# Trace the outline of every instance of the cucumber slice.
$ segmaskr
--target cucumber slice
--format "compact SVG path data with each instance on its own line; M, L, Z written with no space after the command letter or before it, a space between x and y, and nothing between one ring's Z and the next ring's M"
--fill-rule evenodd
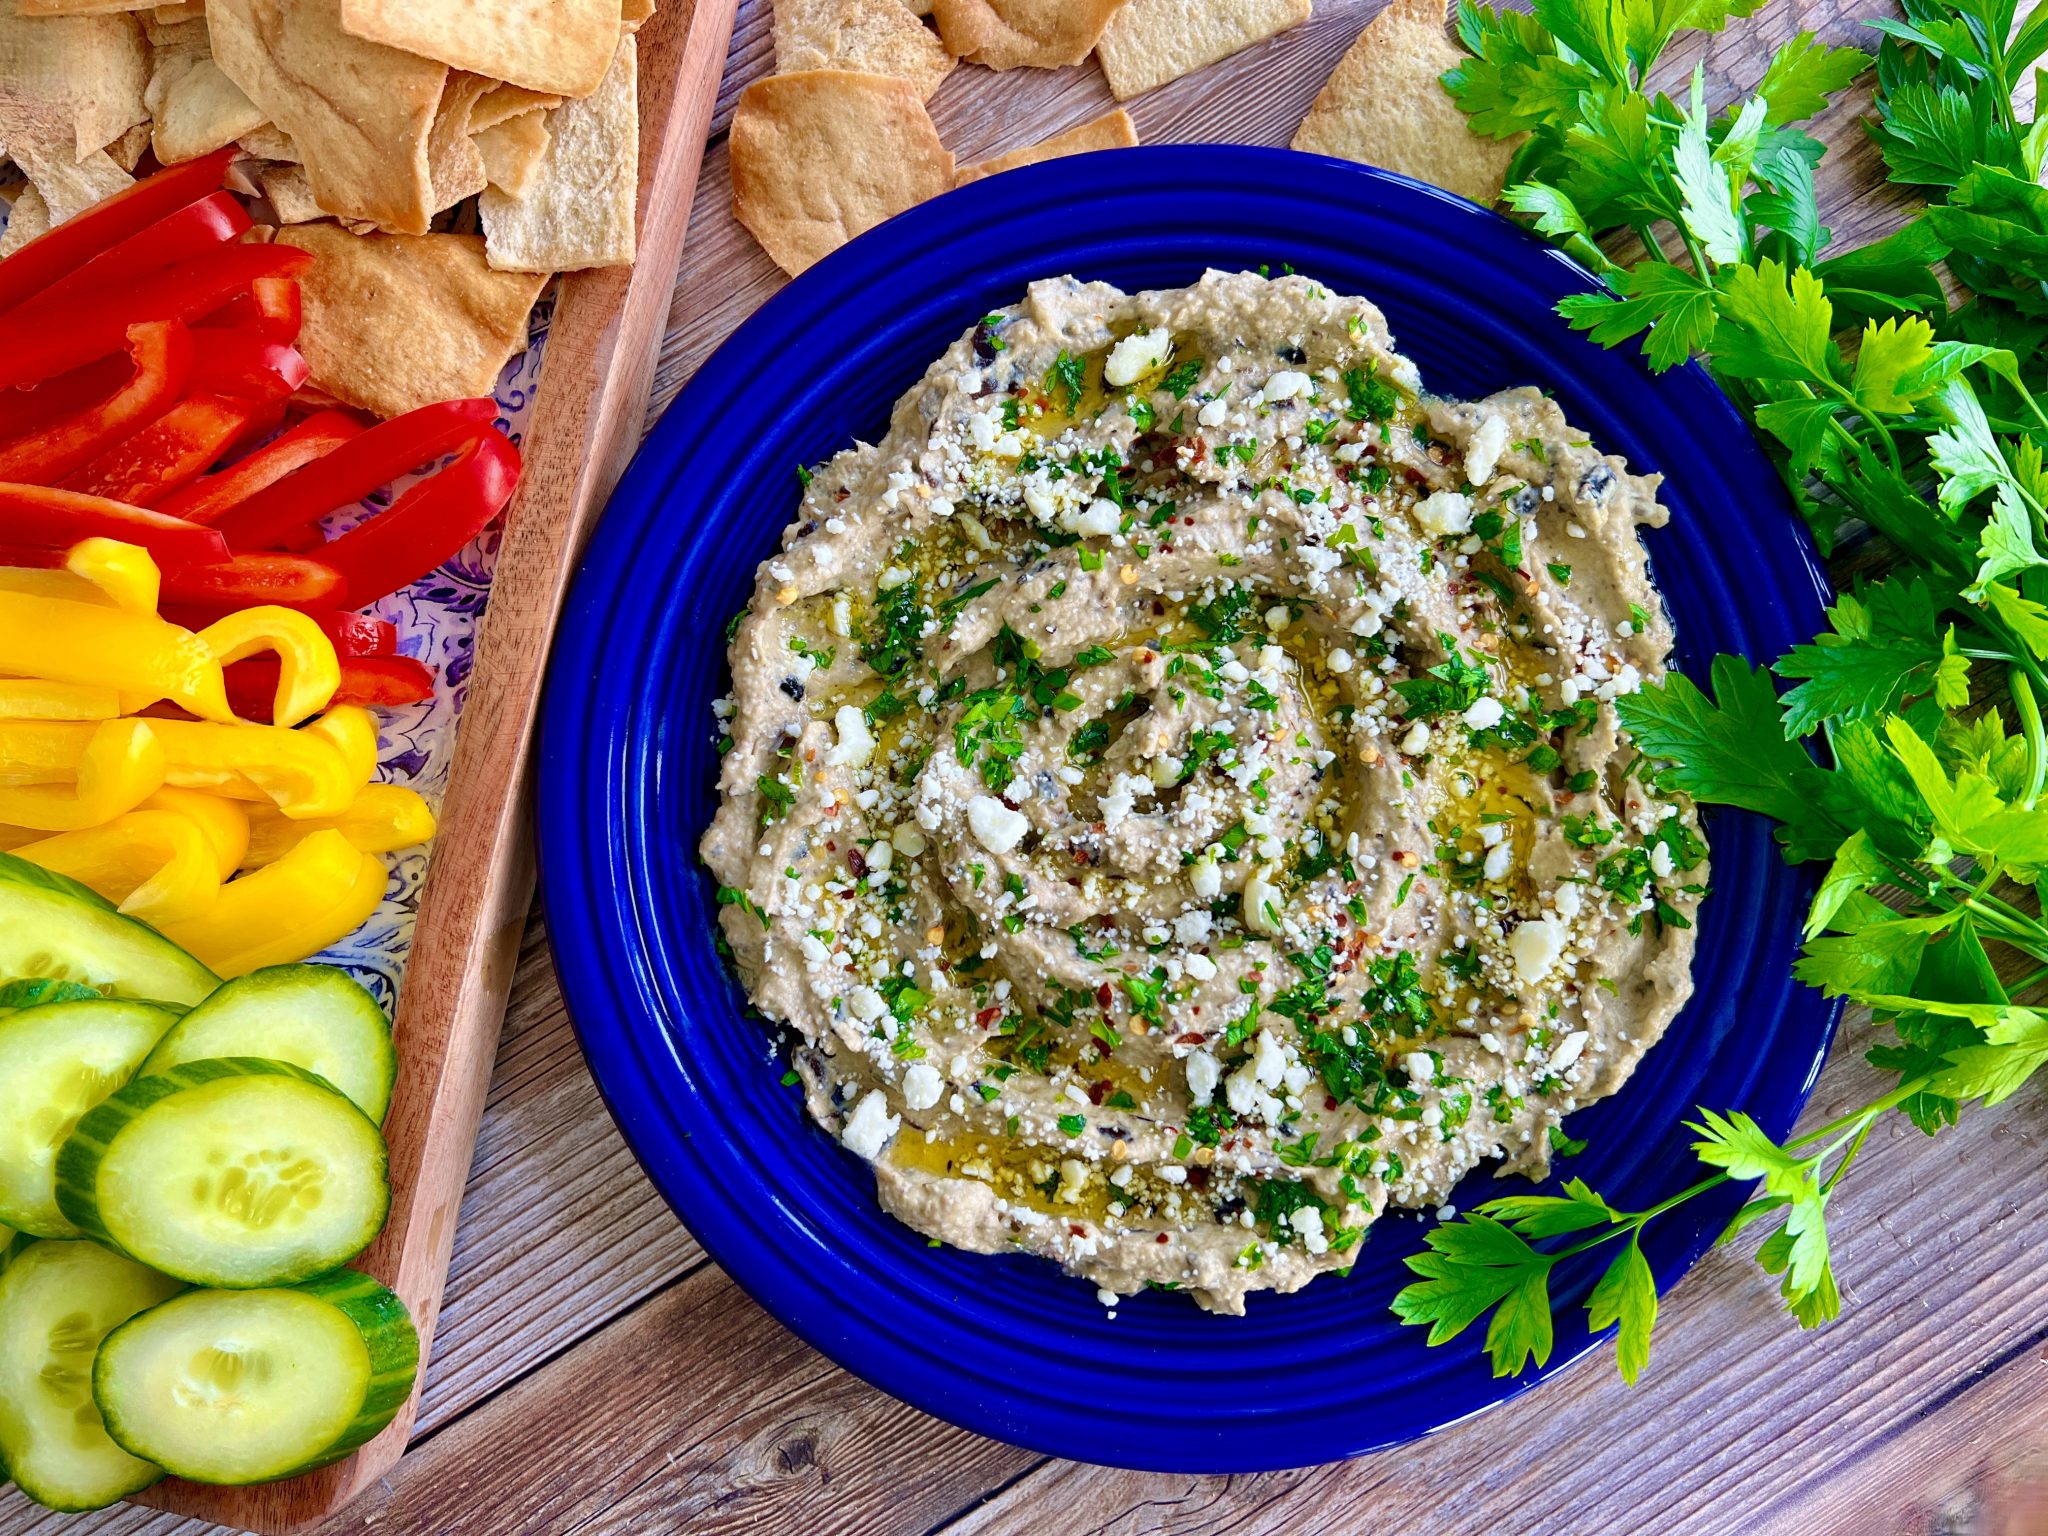
M78 1237L79 1229L59 1212L54 1192L57 1152L83 1116L126 1082L178 1018L177 1011L139 1002L95 998L90 1001L48 1003L0 1017L0 1221L43 1237Z
M334 1461L383 1430L410 1397L418 1362L418 1341L408 1313L399 1297L360 1273L343 1270L293 1288L188 1292L124 1324L106 1338L93 1368L93 1394L115 1442L191 1481L235 1485L276 1480Z
M315 1075L283 1062L231 1057L184 1063L162 1074L136 1078L85 1116L57 1156L57 1200L62 1213L88 1235L144 1263L195 1284L232 1288L289 1285L338 1268L365 1248L383 1226L389 1203L385 1144L376 1127L353 1103Z
M107 1436L92 1397L93 1360L107 1331L183 1289L178 1283L86 1241L45 1241L28 1243L0 1275L0 1457L25 1495L54 1510L81 1511L104 1507L159 1480L161 1468L128 1453Z
M0 986L0 1010L19 1010L49 1003L100 999L105 995L96 988L69 981L37 977L12 980Z
M165 1035L140 1071L147 1076L183 1063L205 1058L250 1057L284 1061L317 1074L345 1094L374 1121L383 1121L397 1069L390 1024L374 997L341 968L320 965L281 965L257 970L223 984Z
M123 915L82 885L11 855L0 853L0 976L66 980L84 983L126 997L164 1000L187 1005L197 1002L219 985L219 978L194 958L143 923Z

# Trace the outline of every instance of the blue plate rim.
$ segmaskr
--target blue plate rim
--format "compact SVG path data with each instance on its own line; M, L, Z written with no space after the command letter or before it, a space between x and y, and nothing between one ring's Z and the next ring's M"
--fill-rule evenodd
M693 1205L689 1227L707 1253L772 1315L837 1363L893 1396L967 1428L1050 1455L1146 1470L1205 1473L1271 1470L1312 1464L1387 1448L1457 1424L1545 1381L1600 1345L1609 1334L1586 1334L1522 1377L1495 1382L1487 1399L1448 1417L1383 1433L1353 1434L1338 1447L1190 1459L1170 1448L1120 1447L1112 1455L1068 1429L1025 1423L978 1397L943 1391L824 1319L794 1310L763 1267L746 1225L707 1217L703 1202L678 1195L681 1150L628 1034L630 996L599 979L602 946L590 920L598 893L624 891L617 846L587 866L572 854L629 835L573 793L587 782L599 669L594 617L631 575L623 564L633 553L619 517L609 514L586 550L567 598L542 704L537 819L549 936L573 1025L602 1097L643 1169L679 1217ZM716 389L733 358L760 348L810 292L894 265L924 238L925 226L961 206L1111 180L1156 182L1187 169L1185 157L1200 156L1202 184L1214 190L1238 172L1254 184L1262 175L1335 176L1429 202L1432 215L1482 229L1504 254L1553 265L1588 292L1601 286L1581 265L1520 226L1441 189L1370 167L1290 151L1204 144L1100 152L1009 172L920 206L852 241L773 295L709 356L669 410L687 405L692 389ZM1801 1078L1764 1122L1774 1134L1786 1131L1811 1093L1841 1015L1840 1003L1806 1002L1814 1046ZM1830 584L1781 486L1777 495L1789 536L1776 554L1806 579L1796 595L1818 606L1832 600ZM1734 1188L1703 1201L1700 1209L1726 1204L1718 1219L1700 1222L1680 1251L1652 1262L1662 1294L1703 1256L1742 1194ZM614 493L611 508L644 502L657 488L671 454L658 422ZM1741 415L1696 363L1663 377L1698 385L1699 406L1764 465ZM1777 878L1810 890L1810 875L1786 868ZM606 920L606 937L625 937L630 925Z

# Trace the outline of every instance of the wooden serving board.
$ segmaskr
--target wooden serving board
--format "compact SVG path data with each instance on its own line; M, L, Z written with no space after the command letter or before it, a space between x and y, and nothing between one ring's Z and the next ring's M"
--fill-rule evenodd
M640 147L637 259L633 266L570 274L561 279L524 452L523 476L507 520L456 738L455 754L394 1021L401 1069L387 1123L393 1205L384 1232L355 1265L392 1287L409 1306L420 1337L422 1383L449 1265L454 1234L535 875L529 820L531 747L543 672L565 590L584 540L640 440L653 373L735 16L736 0L667 0L638 33ZM386 1431L342 1462L298 1478L256 1487L228 1489L167 1479L135 1501L258 1533L290 1532L335 1511L392 1469L405 1451L419 1400L414 1396Z

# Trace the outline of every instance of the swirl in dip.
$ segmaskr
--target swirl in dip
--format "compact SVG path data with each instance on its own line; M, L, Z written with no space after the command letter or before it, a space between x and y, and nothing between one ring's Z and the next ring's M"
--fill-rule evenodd
M816 471L733 636L721 808L701 848L721 884L721 924L753 1003L795 1032L794 1062L813 1116L874 1167L883 1205L923 1234L972 1250L1041 1253L1115 1297L1159 1284L1223 1312L1343 1266L1384 1206L1435 1207L1484 1159L1540 1175L1561 1116L1618 1089L1685 999L1706 853L1691 806L1659 793L1618 724L1612 699L1663 673L1673 640L1636 528L1663 523L1655 481L1600 453L1533 388L1466 403L1426 397L1375 307L1302 278L1210 273L1189 289L1132 294L1069 279L1045 282L959 339L898 404L883 442L850 448Z

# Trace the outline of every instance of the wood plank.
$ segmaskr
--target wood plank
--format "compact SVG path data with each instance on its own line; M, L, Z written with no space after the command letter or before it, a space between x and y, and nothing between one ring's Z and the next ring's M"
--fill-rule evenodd
M708 1262L579 1347L421 1445L359 1502L316 1530L326 1536L380 1529L451 1536L572 1536L576 1532L677 1531L773 1536L922 1531L1035 1462L1030 1454L975 1437L904 1406L839 1371L773 1321Z

